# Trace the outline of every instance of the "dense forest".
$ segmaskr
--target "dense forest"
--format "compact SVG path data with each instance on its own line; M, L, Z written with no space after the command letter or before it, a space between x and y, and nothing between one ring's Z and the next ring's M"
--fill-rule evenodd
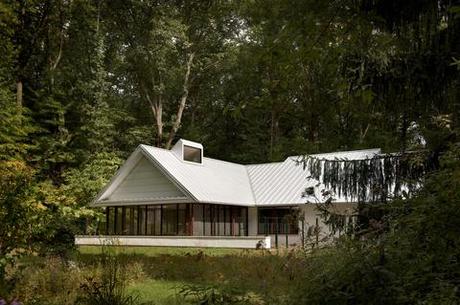
M291 297L301 304L456 304L459 296L459 219L452 217L458 214L459 158L458 134L460 107L460 2L455 0L273 0L198 1L123 0L0 0L0 279L3 279L6 266L26 253L63 253L72 243L74 234L95 228L100 213L86 206L127 156L141 143L168 148L180 137L203 143L206 156L243 163L278 161L291 155L379 147L385 152L427 151L435 164L420 195L408 201L396 201L381 220L378 233L368 235L356 245L349 241L327 253L336 261L314 260L306 268L322 268L335 271L304 280L298 294ZM339 262L350 267L336 269ZM413 252L427 253L422 259ZM368 288L375 298L371 302Z

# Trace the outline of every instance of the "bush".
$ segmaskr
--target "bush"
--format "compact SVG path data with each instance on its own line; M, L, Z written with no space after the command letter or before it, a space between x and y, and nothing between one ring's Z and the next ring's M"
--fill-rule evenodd
M17 270L10 271L11 280L15 282L15 286L11 293L12 296L16 296L22 302L26 305L40 304L53 305L73 305L80 292L78 287L83 281L83 271L73 263L68 263L56 257L52 257L43 260L35 259L30 262L24 267Z
M299 271L304 274L303 278L298 284L288 303L293 304L373 304L377 305L384 304L457 304L460 297L459 283L460 273L460 237L458 229L460 225L460 210L458 204L460 200L460 149L456 148L446 154L442 160L441 169L427 178L423 187L414 198L389 203L385 226L386 230L366 239L358 240L343 239L339 244L326 249L315 250L306 261L305 268Z
M109 247L104 247L102 253L99 257L99 265L100 275L98 276L87 277L80 287L83 293L78 299L76 303L83 305L131 305L138 304L138 296L128 294L126 288L129 279L128 274L128 265L127 256L123 255L116 255L111 251Z
M242 295L241 291L231 290L224 290L215 286L211 286L185 285L180 289L179 294L186 299L192 302L192 304L203 305L253 305L264 304L262 300L258 296L250 294Z

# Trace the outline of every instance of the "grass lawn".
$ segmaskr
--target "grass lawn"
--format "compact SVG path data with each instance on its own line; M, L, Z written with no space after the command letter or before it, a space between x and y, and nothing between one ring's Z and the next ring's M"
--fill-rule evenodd
M149 257L163 255L194 255L203 254L209 256L241 255L244 254L255 254L261 251L244 249L224 248L196 248L182 247L184 248L176 247L153 247L131 246L127 247L119 246L111 246L111 250L112 249L117 253L144 255ZM80 253L85 254L100 254L103 248L99 246L79 246L78 249Z
M161 280L148 279L134 284L129 287L128 291L135 294L139 296L139 300L143 303L147 303L150 305L173 305L186 304L186 301L182 297L178 296L178 292L180 288L184 283L180 282Z
M128 262L128 269L135 276L129 287L130 291L137 293L142 301L149 304L186 304L185 300L178 296L178 292L183 285L213 286L228 291L243 295L249 294L264 297L278 296L286 294L296 280L295 275L300 262L294 253L278 252L272 252L257 250L202 248L139 247L113 247L109 249ZM79 247L79 255L78 260L84 264L90 266L96 262L103 248L96 246Z

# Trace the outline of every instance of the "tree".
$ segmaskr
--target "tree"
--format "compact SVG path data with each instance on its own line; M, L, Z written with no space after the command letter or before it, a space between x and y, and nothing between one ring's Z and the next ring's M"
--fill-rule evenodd
M148 104L155 122L156 137L155 144L161 146L170 147L181 124L184 111L188 102L193 83L198 75L216 63L223 48L224 39L231 35L232 29L220 24L225 17L225 6L221 4L216 4L193 2L184 2L177 5L161 5L139 1L111 3L112 12L107 18L111 26L115 27L117 34L116 38L121 40L111 42L127 46L122 51L121 55L127 68L127 75L138 91L134 93ZM168 134L163 133L165 126L169 128Z

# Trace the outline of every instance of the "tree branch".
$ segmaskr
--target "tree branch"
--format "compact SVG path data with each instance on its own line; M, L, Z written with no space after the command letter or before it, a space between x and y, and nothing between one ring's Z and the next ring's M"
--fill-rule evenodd
M180 126L183 112L185 108L189 92L190 75L195 53L193 52L189 54L186 66L186 72L184 78L183 87L183 91L182 95L180 99L179 107L177 113L176 119L169 134L168 140L165 148L168 149L170 148L173 140Z

